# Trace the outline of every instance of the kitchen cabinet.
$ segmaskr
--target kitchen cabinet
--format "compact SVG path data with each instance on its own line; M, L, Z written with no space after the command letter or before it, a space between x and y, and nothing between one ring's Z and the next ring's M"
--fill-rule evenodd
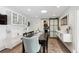
M11 10L7 9L6 8L5 13L7 16L7 25L0 25L0 51L4 49L9 48L10 49L14 47L23 41L21 41L22 34L24 31L25 26L24 25L26 22L24 20L25 23L23 25L23 20L22 17L26 18L25 19L27 18L23 16L22 15L15 12Z
M26 17L15 12L10 10L6 10L7 18L8 22L7 20L8 24L9 25L27 25L27 21Z
M27 18L23 17L23 25L27 25Z
M5 49L5 44L3 43L5 43L3 39L2 41L0 38L0 51L4 49Z
M17 14L15 13L14 12L12 18L13 16L13 24L17 24L18 22L17 18Z
M21 15L18 15L18 24L22 24L22 22L23 20Z
M6 35L6 26L2 25L0 25L0 51L4 49L5 49L5 47L6 43L5 42L7 33Z
M7 26L7 30L6 33L7 31L7 36L5 41L6 43L5 48L7 48L11 49L17 45L21 43L22 32L21 34L22 30L16 26ZM19 29L19 30L18 31L18 29Z
M57 34L56 34L59 39L60 41L61 39L61 41L70 51L71 53L73 48L71 36L69 33L65 33L60 31L57 31Z
M68 33L66 33L59 31L58 30L56 35L64 42L72 42L71 37L72 36Z
M11 18L12 20L11 15L12 17L11 11L6 10L8 11L6 11L7 17L7 23L9 26L12 22L12 21Z

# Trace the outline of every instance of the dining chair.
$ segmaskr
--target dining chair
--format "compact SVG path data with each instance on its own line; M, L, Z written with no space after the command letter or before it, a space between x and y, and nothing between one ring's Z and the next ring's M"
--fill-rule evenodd
M26 38L28 37L21 39L23 40L24 48L26 53L36 53L40 51L40 47L41 47L39 43L39 37L38 36L34 36L30 38Z
M40 35L39 42L41 45L41 47L44 48L40 50L43 50L43 53L48 53L48 33L43 33L45 34Z

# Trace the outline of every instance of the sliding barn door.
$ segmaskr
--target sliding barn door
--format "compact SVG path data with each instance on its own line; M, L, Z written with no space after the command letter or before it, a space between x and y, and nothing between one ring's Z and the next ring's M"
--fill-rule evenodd
M50 19L49 20L49 27L50 25L49 30L50 28L49 32L50 30L50 37L56 37L56 32L58 29L58 19L52 19L54 18Z

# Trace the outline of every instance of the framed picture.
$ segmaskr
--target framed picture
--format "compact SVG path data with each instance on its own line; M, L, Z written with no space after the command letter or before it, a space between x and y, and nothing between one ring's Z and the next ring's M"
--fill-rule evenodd
M8 21L6 22L9 24L13 23L11 21L11 15L12 17L11 12L12 11L6 10L7 18Z
M67 25L67 16L66 16L62 18L61 21L61 25Z

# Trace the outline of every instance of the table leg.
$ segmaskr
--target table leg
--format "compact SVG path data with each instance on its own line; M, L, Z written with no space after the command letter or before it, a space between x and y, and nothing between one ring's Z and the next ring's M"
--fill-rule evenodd
M22 41L22 52L25 53L24 45Z
M46 51L48 54L48 46L46 46Z
M43 53L45 53L45 46L43 46Z

